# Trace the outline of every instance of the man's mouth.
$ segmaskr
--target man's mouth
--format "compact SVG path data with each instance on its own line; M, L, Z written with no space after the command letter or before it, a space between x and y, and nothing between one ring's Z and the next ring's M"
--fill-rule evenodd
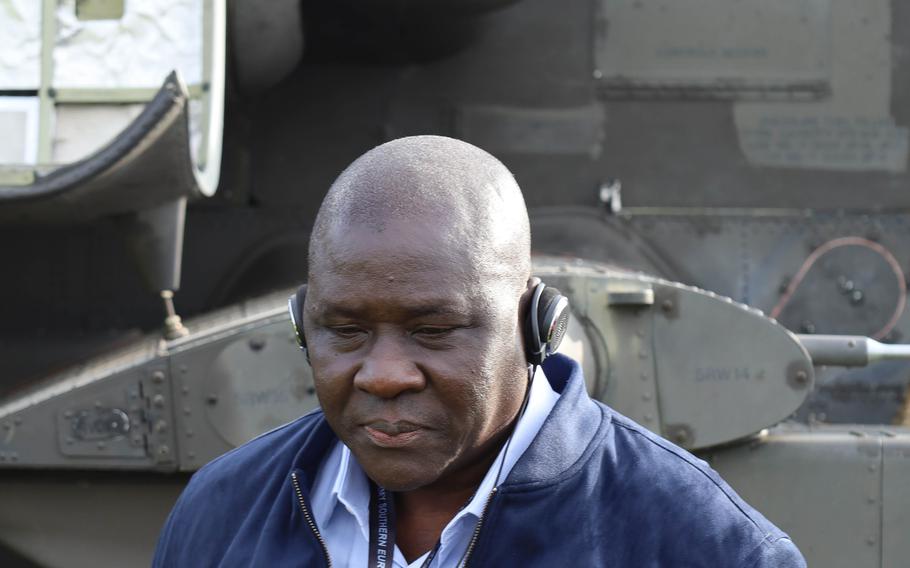
M363 426L365 431L372 442L378 446L386 448L398 448L406 446L420 438L425 430L425 428L419 425L405 421L393 421L378 420L367 423Z

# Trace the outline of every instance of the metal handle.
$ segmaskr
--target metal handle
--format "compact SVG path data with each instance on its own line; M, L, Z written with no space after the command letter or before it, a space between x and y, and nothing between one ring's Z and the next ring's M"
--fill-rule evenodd
M814 365L819 366L825 365L851 367L865 366L874 362L888 360L910 360L910 344L883 344L870 338L862 336L832 335L797 335L799 340L809 353Z

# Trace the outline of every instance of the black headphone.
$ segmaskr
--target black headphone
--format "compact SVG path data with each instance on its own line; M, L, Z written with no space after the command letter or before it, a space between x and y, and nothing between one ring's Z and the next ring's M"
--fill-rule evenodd
M556 352L566 332L570 313L568 299L555 288L546 286L542 281L534 286L525 321L524 330L525 351L528 363L532 365L539 365L550 355ZM298 344L309 359L302 323L302 314L307 288L305 283L288 299L288 310Z

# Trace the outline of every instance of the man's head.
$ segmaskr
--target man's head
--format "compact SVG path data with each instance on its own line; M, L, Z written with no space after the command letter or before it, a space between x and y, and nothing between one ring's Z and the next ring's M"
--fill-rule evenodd
M519 408L527 385L520 313L527 295L530 272L530 233L526 209L519 188L509 171L491 155L466 143L433 135L398 139L371 150L348 167L333 184L320 209L310 242L308 291L302 315L318 396L330 426L353 452L370 477L391 490L404 491L441 483L457 483L461 476L489 465Z

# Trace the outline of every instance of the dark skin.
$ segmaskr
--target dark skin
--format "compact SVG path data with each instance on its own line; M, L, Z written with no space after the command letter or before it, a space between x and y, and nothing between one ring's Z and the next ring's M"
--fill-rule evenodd
M508 269L475 259L470 246L459 244L444 215L428 219L390 219L381 230L340 224L328 232L310 279L305 306L304 326L318 395L328 422L372 480L395 493L398 547L410 562L435 546L442 530L474 492L502 446L515 421L528 384L519 314L528 289L515 286L515 279L502 276Z

